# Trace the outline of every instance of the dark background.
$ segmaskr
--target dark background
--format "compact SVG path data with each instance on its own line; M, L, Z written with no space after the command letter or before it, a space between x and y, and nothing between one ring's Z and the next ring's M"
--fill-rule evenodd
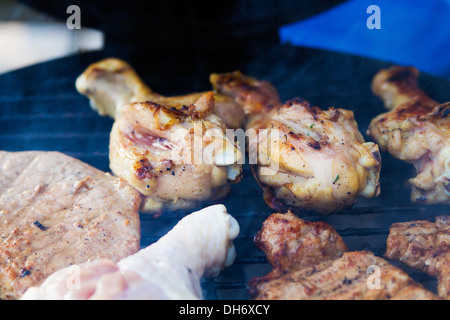
M139 70L141 74L158 79L159 91L170 93L177 89L182 90L203 90L208 85L208 77L211 72L220 72L244 68L251 60L279 43L278 29L282 25L312 16L341 2L337 0L314 1L242 0L192 1L157 0L147 1L48 1L21 0L23 2L62 21L67 19L66 9L70 5L78 5L81 10L81 26L101 29L105 34L105 47L102 55L119 57L128 61ZM161 87L162 79L170 79L168 86Z

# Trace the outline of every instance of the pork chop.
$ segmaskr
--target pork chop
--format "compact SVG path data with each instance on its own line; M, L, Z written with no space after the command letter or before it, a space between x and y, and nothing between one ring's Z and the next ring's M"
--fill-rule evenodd
M434 222L426 220L419 220L407 222L400 222L392 224L389 235L386 242L385 258L402 262L411 267L427 273L432 276L436 276L438 281L438 293L442 298L450 300L450 216L437 216Z
M38 285L52 273L64 267L98 258L106 258L117 261L139 250L140 242L140 224L138 211L141 201L139 193L122 180L71 157L58 152L43 152L39 151L17 152L0 152L0 299L18 299L29 287Z

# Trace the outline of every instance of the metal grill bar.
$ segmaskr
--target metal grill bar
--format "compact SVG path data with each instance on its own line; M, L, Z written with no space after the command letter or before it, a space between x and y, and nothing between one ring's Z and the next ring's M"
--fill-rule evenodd
M35 150L54 150L64 152L105 171L109 171L108 152L109 135L113 119L99 116L91 109L87 100L75 92L74 80L87 64L99 60L97 55L85 54L48 63L0 76L0 149L10 151ZM274 82L284 100L301 95L313 104L326 107L331 105L353 109L360 128L363 133L371 118L384 110L379 102L370 91L369 85L372 75L387 64L366 59L333 53L280 46L262 54L250 64L244 72ZM300 217L313 221L324 221L335 227L351 250L369 249L379 256L383 255L390 225L395 222L423 219L432 219L436 216L448 213L448 206L429 206L411 203L405 181L413 174L411 166L391 158L388 154L382 154L383 161L381 189L381 196L375 199L361 199L353 208L326 216L303 212L297 213ZM272 269L263 253L254 245L253 238L266 218L273 212L263 201L261 190L252 176L249 165L244 165L244 181L233 186L230 194L223 202L229 211L238 221L242 232L235 241L237 257L233 265L225 270L215 279L205 279L202 284L206 299L249 299L245 284L250 278L264 275ZM172 228L187 212L180 211L166 214L156 219L149 215L141 214L142 248L153 243ZM425 76L424 87L436 99L447 99L450 86L437 79ZM181 77L182 81L172 82L172 76L163 79L151 78L151 82L157 87L173 88L190 77ZM413 278L431 288L435 285L435 279L417 271L406 269ZM352 75L351 79L342 82L341 74ZM43 75L52 81L40 81Z

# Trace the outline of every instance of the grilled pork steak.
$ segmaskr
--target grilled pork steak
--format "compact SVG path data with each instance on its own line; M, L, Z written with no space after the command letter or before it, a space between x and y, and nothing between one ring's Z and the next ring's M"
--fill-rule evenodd
M15 153L0 151L0 299L19 299L28 287L38 285L52 273L64 267L98 258L106 258L117 261L137 251L140 244L140 225L138 212L141 201L139 193L125 182L73 158L58 152L41 152L35 151Z
M329 225L323 222L310 222L299 218L289 212L285 214L275 213L268 217L255 237L255 244L264 251L273 270L265 276L250 279L248 283L249 292L252 298L260 300L438 300L439 297L428 291L402 270L392 265L387 261L367 251L349 251L340 235Z
M387 246L385 256L389 259L400 261L413 268L415 268L427 273L432 276L436 276L438 280L438 294L443 298L450 300L450 216L438 216L434 223L426 220L419 220L407 222L401 222L395 223L391 226L389 235L386 244Z

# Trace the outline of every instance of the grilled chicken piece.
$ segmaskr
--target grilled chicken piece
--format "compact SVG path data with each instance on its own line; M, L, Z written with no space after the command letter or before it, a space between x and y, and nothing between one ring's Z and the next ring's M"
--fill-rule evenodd
M450 216L440 216L436 218L435 223L428 221L417 221L394 223L391 227L387 242L385 257L402 262L413 268L418 269L438 278L438 294L443 298L450 299Z
M91 299L159 299L174 299L179 300L203 298L200 283L201 277L214 277L224 268L232 264L235 258L235 250L232 242L237 236L239 232L239 226L236 220L228 214L224 205L215 205L189 215L184 218L168 233L155 243L124 259L117 263L106 259L102 259L79 265L75 265L61 270L52 275L39 287L30 288L21 299L51 299L55 300L64 299L74 299L78 300Z
M78 160L58 152L42 152L38 151L20 152L8 152L0 151L0 289L0 299L19 299L28 287L40 285L51 273L68 266L104 257L116 263L123 258L138 251L140 246L140 233L139 208L141 201L139 193L124 181L94 168Z
M149 102L128 104L122 107L111 131L109 153L111 170L116 175L123 178L140 191L143 196L142 212L160 213L165 210L188 209L204 201L213 201L224 197L230 189L230 184L238 182L242 175L241 154L237 146L225 136L226 129L219 117L211 113L214 101L214 94L210 92L199 98L194 104L178 110Z
M264 251L273 269L270 273L265 276L251 279L248 283L249 292L253 299L264 300L392 300L396 299L407 300L434 300L439 298L411 279L406 273L390 264L385 260L366 251L349 252L343 240L332 227L322 222L310 222L303 220L289 212L285 214L278 213L273 214L264 222L262 228L255 237L255 244Z
M179 109L185 106L191 105L207 92L192 93L186 95L167 97L154 92L145 84L136 72L129 64L122 60L114 58L108 58L91 65L76 79L76 87L79 92L89 98L93 109L97 111L100 115L105 115L115 118L119 109L130 102L144 102L148 101L169 107L173 107ZM233 129L240 128L243 124L245 117L242 107L231 98L221 95L215 95L215 104L213 112L222 119L226 126Z
M279 210L297 207L325 214L351 207L360 196L369 198L380 195L379 180L381 161L378 145L365 141L359 130L352 111L332 108L325 110L312 106L305 100L293 99L284 104L281 103L276 90L269 82L256 79L244 75L239 72L222 74L213 74L210 79L216 92L232 97L241 104L248 115L247 131L253 130L253 134L249 134L249 160L253 167L254 174L264 191L265 202L272 208Z
M413 164L417 172L417 177L408 180L412 187L411 201L429 204L439 203L450 204L450 103L441 104L431 99L418 86L419 71L413 67L392 66L391 68L379 71L373 79L372 88L373 92L382 99L389 112L381 114L373 119L367 133L380 145L380 149L388 152L397 158Z
M229 126L240 125L242 118L242 107L231 98L215 95L212 91L176 97L164 97L155 93L145 85L131 66L122 60L111 58L93 64L77 79L76 86L79 92L90 98L92 107L102 115L109 115L115 119L111 133L109 150L110 168L115 175L123 178L140 191L143 196L141 211L158 214L165 210L188 209L206 200L213 201L224 197L230 189L230 184L240 181L242 156L238 148L226 136L226 126L221 119L226 119Z

